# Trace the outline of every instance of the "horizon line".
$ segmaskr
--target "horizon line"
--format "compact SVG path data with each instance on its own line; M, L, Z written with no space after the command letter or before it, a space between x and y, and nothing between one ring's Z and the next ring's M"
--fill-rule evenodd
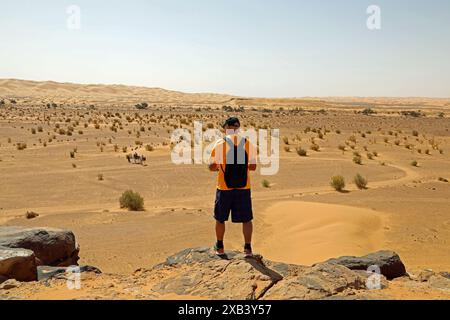
M48 83L52 83L66 85L95 86L118 86L134 88L163 90L185 94L207 94L228 96L233 98L252 99L284 99L288 100L303 99L331 99L335 98L339 99L348 98L358 98L381 99L385 98L390 99L433 99L446 100L450 99L450 96L391 96L387 95L381 96L363 96L357 95L327 96L328 95L320 96L249 96L235 95L230 93L218 92L199 91L195 92L175 89L170 89L157 86L154 87L141 84L108 83L77 82L68 81L46 80L41 80L17 78L0 78L0 81L20 81L25 82Z

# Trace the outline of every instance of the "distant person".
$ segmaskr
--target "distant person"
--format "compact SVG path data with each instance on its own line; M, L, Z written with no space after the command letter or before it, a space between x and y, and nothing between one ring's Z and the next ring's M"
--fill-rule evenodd
M225 137L217 141L211 154L209 169L214 172L218 172L217 179L217 187L214 212L214 217L216 221L216 235L217 241L214 248L217 255L225 255L224 241L225 227L225 222L229 220L230 212L233 223L242 223L243 227L244 243L244 252L246 256L253 256L252 248L253 218L250 177L250 171L256 171L256 148L245 138L238 135L240 126L240 122L238 118L229 118L224 122Z

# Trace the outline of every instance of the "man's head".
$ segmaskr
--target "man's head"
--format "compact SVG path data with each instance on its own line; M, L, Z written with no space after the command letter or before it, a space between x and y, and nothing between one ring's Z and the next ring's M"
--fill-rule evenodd
M239 129L240 127L240 123L239 119L235 117L231 117L226 120L223 125L223 129L228 132L229 131L235 131Z

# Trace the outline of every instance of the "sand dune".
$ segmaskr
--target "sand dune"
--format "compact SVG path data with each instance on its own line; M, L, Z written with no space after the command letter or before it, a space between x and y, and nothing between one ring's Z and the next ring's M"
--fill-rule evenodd
M158 88L152 88L133 86L118 85L88 84L60 83L52 81L47 81L43 82L35 81L11 79L0 79L0 96L7 97L38 98L55 99L60 98L73 99L74 97L87 99L89 101L99 100L105 102L114 99L119 99L123 98L128 99L140 99L157 103L181 102L190 103L218 103L224 101L229 101L232 97L228 95L217 94L213 93L186 93Z
M275 204L267 209L264 215L264 221L270 225L270 236L262 243L261 252L269 259L297 264L309 265L335 256L350 255L363 255L383 248L383 214L371 210L345 206L306 202L292 201L283 201Z

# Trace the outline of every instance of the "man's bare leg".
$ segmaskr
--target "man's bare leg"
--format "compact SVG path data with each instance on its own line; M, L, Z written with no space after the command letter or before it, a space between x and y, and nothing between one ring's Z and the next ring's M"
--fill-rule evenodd
M225 223L222 223L218 221L216 221L216 226L215 228L216 232L216 236L218 243L223 243L225 231ZM223 254L225 253L224 248L219 248L216 250L218 254Z
M243 233L246 247L244 251L247 254L252 254L251 246L249 249L247 246L251 245L252 239L253 228L253 224L251 220L250 222L244 223L243 224Z

